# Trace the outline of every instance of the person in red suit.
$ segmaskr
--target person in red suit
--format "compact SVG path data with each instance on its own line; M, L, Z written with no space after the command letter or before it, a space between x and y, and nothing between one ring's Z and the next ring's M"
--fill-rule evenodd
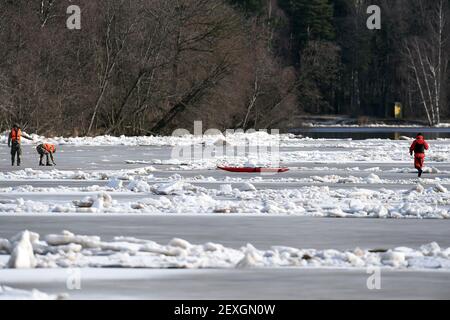
M414 164L415 168L418 170L418 177L421 177L423 170L422 170L424 162L425 156L425 150L429 150L429 146L428 144L421 133L417 134L416 138L410 147L410 155L414 154Z

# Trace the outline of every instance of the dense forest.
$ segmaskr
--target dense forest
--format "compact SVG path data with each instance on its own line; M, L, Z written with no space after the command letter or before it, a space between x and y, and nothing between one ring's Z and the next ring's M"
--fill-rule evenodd
M16 122L29 131L45 134L71 135L118 134L140 135L147 134L167 134L179 127L190 129L194 120L203 120L205 127L222 129L229 128L285 128L296 125L294 118L301 115L348 115L356 118L373 117L392 118L394 102L402 102L404 117L435 125L450 115L450 72L449 63L450 0L145 0L0 0L0 129L5 130ZM81 30L72 30L67 27L67 7L74 4L81 8ZM371 4L381 7L381 29L370 30L366 24L370 14L366 10Z

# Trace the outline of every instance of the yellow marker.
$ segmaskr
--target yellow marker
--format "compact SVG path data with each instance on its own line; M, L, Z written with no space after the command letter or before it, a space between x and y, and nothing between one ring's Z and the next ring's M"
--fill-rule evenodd
M396 102L394 108L394 117L397 119L401 119L402 117L402 104L398 102Z

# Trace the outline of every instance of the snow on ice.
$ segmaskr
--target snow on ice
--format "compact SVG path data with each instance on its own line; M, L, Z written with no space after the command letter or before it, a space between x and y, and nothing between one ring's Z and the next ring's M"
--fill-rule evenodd
M259 144L267 144L276 141L280 138L283 140L287 140L295 136L290 134L276 136L264 131L251 132L253 133L236 132L232 133L227 131L225 134L213 134L197 135L187 134L180 136L134 136L132 137L123 135L118 137L114 136L78 137L45 137L34 134L28 134L32 137L32 141L27 140L22 143L26 144L35 144L39 142L46 142L61 145L86 146L168 146L191 145L193 144L211 146L236 145L243 145L253 141ZM4 132L0 136L0 144L6 144L9 132Z
M8 264L4 268L17 268L21 267L34 268L70 268L79 267L100 268L109 267L132 268L219 268L306 267L361 268L376 266L384 268L407 269L435 269L450 270L450 248L442 248L436 243L426 244L417 249L402 247L371 250L358 248L350 250L321 250L274 246L267 250L260 250L249 244L239 249L228 248L218 243L192 244L185 240L176 238L172 239L167 245L162 245L150 240L132 238L128 237L117 237L110 241L103 241L97 236L76 235L68 231L64 231L60 234L49 234L40 239L39 235L25 231L9 240L13 247L11 254L7 248L0 249L0 261L5 257L16 255L18 250L25 257L22 265ZM34 262L30 263L31 256ZM26 242L25 246L22 241Z
M219 164L228 163L231 159L220 156L188 161L177 159L160 159L126 160L120 170L37 170L29 168L21 170L0 172L0 182L4 182L0 190L0 214L40 214L88 213L99 214L118 213L165 214L275 214L338 217L406 218L449 218L450 194L448 187L450 180L447 172L437 167L439 162L450 160L450 144L440 140L433 143L426 161L425 176L419 181L408 174L415 172L408 151L409 141L381 139L371 139L362 141L300 138L286 133L277 137L263 132L223 135L187 135L179 137L113 137L107 136L76 138L52 138L47 141L69 146L148 146L191 146L210 147L237 146L258 143L266 144L279 143L282 162L291 168L290 173L263 177L259 175L234 175L230 173L208 174ZM251 154L233 159L236 166L256 166L269 164L270 157L254 158ZM63 184L75 179L80 184L88 180L92 185L77 187L68 187ZM33 184L37 181L52 181L52 187L38 187ZM205 170L199 174L190 175L189 170ZM16 186L7 186L12 181L26 183ZM143 164L140 168L125 168L129 165ZM381 164L393 163L387 170ZM14 192L15 198L2 196ZM34 140L41 141L43 137L34 136ZM386 172L397 178L386 176ZM3 136L0 141L6 143Z
M105 187L91 187L82 192L89 194L77 200L67 201L42 200L38 201L19 198L0 201L0 213L104 213L123 213L162 214L185 213L193 214L216 213L230 213L245 214L249 213L339 217L404 218L449 218L450 193L441 183L425 187L421 184L416 184L413 188L404 190L351 188L331 188L327 186L308 186L286 189L257 188L257 184L246 182L219 184L214 188L201 187L182 180L154 184L141 180L133 180L125 185L114 180ZM145 195L137 201L127 200L131 192ZM117 193L127 195L119 200L114 199ZM377 180L372 174L366 179Z

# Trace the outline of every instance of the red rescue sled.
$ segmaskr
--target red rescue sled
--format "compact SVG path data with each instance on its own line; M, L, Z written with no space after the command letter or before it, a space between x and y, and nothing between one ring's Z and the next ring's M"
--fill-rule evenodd
M233 167L223 166L219 166L216 168L226 171L233 172L248 173L252 173L271 172L280 173L289 171L289 168L274 168L254 167Z

